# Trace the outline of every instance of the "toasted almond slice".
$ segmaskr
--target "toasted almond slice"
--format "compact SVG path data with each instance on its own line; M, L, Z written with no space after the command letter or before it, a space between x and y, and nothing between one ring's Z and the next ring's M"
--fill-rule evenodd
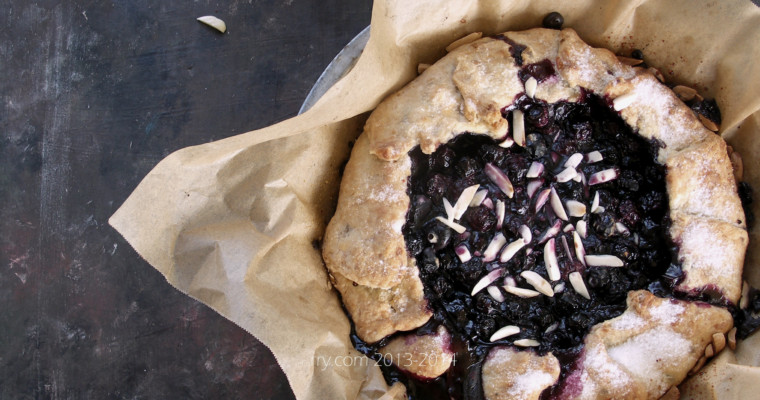
M431 66L431 64L421 63L419 63L417 67L417 70L418 74L421 74Z
M535 162L532 162L526 174L526 178L535 178L539 177L544 170L544 166L542 163L533 161Z
M630 234L630 230L623 224L619 222L616 222L614 226L616 231L624 236L629 236Z
M533 98L534 98L538 82L537 81L534 77L531 77L526 80L524 87L525 85L525 92L528 97Z
M506 243L506 239L504 235L499 231L494 237L484 251L483 256L483 262L489 262L493 261L498 253L501 249Z
M719 126L713 121L701 114L698 114L698 117L701 123L709 130L714 132L718 132L719 130Z
M521 236L526 244L529 244L532 240L532 233L530 229L527 225L521 225L518 229L518 231Z
M578 201L574 200L569 200L564 203L567 207L568 214L572 217L583 217L586 213L586 205Z
M729 332L727 336L727 341L728 345L731 350L736 350L736 338L737 328L733 327Z
M555 189L552 186L550 193L550 202L553 209L557 217L564 221L568 221L568 217L565 211L561 201Z
M527 187L527 191L528 197L530 200L533 196L538 190L544 182L544 180L542 179L533 179L528 182Z
M455 231L460 234L465 232L466 228L463 226L455 222L451 221L448 220L440 216L439 216L435 218L442 223Z
M474 42L482 37L482 32L473 32L455 41L448 45L445 49L448 52L450 52L461 46Z
M580 183L584 181L585 179L583 172L579 171L577 171L577 173L575 177L572 180Z
M643 63L643 60L635 58L622 56L616 56L619 61L624 64L630 66L635 66L639 65Z
M466 210L474 197L480 184L476 184L468 187L463 190L453 207L453 214L454 220L459 220Z
M520 339L515 341L514 340L514 345L521 347L536 347L540 345L541 344L537 341L533 339Z
M666 82L665 81L664 77L661 72L657 69L653 67L650 67L646 70L654 76L662 83Z
M500 268L492 271L478 281L471 292L471 296L473 296L492 283L498 279L501 274L503 270Z
M513 138L516 144L522 147L526 146L525 136L524 115L522 111L518 110L514 110L512 115L513 133Z
M509 293L517 296L523 298L530 298L538 296L541 294L540 292L528 289L525 289L514 286L503 286L504 290Z
M698 92L693 88L681 85L678 85L672 88L673 91L681 100L685 102L693 99Z
M702 356L697 362L694 366L689 372L689 375L693 375L697 373L704 365L706 361L706 357Z
M520 328L514 325L509 325L504 327L503 327L498 330L490 337L490 342L494 342L502 339L519 333L520 332Z
M569 273L568 278L571 285L575 291L586 299L590 299L590 295L586 286L580 273L576 271Z
M222 33L226 32L226 25L224 21L214 16L203 16L196 19L199 20L198 21L215 29Z
M498 302L504 302L505 298L497 286L488 286L486 290L492 298Z
M594 266L617 267L623 267L624 263L621 259L615 256L611 255L585 255L585 261L588 266Z
M549 199L552 189L548 188L543 190L538 194L537 199L535 205L535 211L536 213L540 211Z
M739 304L740 309L745 309L748 307L749 303L749 296L750 286L746 280L744 280L742 284L741 296Z
M562 245L564 249L569 260L571 261L573 260L573 256L571 252L567 241L567 237L564 235L561 236Z
M581 263L585 266L586 265L585 258L585 249L580 236L577 231L574 231L573 234L574 248L576 256Z
M712 341L714 348L715 353L719 353L725 348L726 344L726 337L723 333L719 332L712 334Z
M556 281L560 279L561 275L558 262L556 252L555 241L554 237L548 241L544 247L544 261L548 276L551 281Z
M517 285L516 281L514 278L514 277L508 275L506 276L505 276L503 281L504 285L502 286L516 287Z
M471 201L469 205L469 207L477 207L482 204L482 203L488 194L488 190L481 190L476 192Z
M728 149L729 157L733 170L735 179L737 183L743 181L743 161L741 156L738 152L734 151L732 147L727 145Z
M468 248L463 244L461 244L455 248L455 252L458 257L461 261L463 263L470 261L472 257L470 252Z
M492 210L494 209L494 205L492 200L490 198L486 197L481 204L486 207Z
M513 138L509 137L508 136L505 140L499 143L499 146L503 148L508 148L512 146L515 143Z
M497 185L507 196L507 197L512 198L514 195L514 188L511 182L506 174L500 169L491 163L487 163L484 168L485 173L493 183Z
M584 220L579 220L576 224L576 230L582 238L586 238L587 236L587 222Z
M527 283L534 287L537 291L549 297L553 297L554 293L550 283L547 281L537 273L533 271L522 271L520 275L525 279Z
M550 333L556 330L559 326L559 322L555 322L549 326L545 331L545 333Z
M600 171L591 175L589 179L589 185L591 186L607 182L615 179L619 176L617 172L614 168L604 170Z
M497 224L496 228L501 230L505 216L505 204L502 200L497 200L496 206L497 220Z
M603 158L602 154L598 151L591 151L593 152L589 152L586 156L587 163L592 164L590 163L595 163L603 160Z
M501 263L507 262L514 257L515 254L526 245L525 241L523 239L519 239L508 244L501 253L500 260Z
M580 153L575 153L569 157L566 161L564 165L564 167L569 167L574 169L578 167L578 166L584 158L582 154Z
M710 358L714 356L714 349L712 344L708 344L709 345L705 348L705 352L704 355L706 358Z
M573 225L569 223L561 230L565 233L571 232L575 230Z
M444 210L446 214L446 219L450 221L454 221L454 212L453 207L447 198L443 197L442 201L443 199Z
M566 286L564 282L561 282L554 286L554 293L556 294L564 292Z
M628 107L633 104L636 99L636 92L632 92L616 97L613 101L613 107L615 111L620 111Z
M575 168L571 167L568 167L555 176L555 180L560 183L568 182L569 181L575 178L578 174L578 173Z
M681 396L679 390L677 386L673 386L658 400L679 400Z

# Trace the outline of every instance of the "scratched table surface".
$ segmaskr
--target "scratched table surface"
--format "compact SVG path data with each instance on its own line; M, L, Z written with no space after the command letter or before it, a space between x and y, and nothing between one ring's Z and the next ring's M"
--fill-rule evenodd
M109 218L152 167L172 151L267 126L296 115L311 87L334 56L370 22L371 0L206 0L184 1L9 0L0 7L0 280L0 399L293 399L292 390L269 350L247 333L203 305L176 291L106 223ZM221 34L195 20L203 15L215 15L226 21L229 33Z

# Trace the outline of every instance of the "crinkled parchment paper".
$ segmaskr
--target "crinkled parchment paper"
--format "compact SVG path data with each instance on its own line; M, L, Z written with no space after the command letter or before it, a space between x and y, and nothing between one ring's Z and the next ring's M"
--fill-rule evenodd
M241 326L271 348L299 399L393 398L403 394L403 387L388 389L377 367L363 360L348 341L350 325L330 285L315 243L320 237L334 207L339 183L338 170L349 154L349 143L360 131L368 110L414 77L418 62L431 63L444 54L445 45L475 30L490 34L539 26L544 15L555 10L565 15L565 26L574 28L587 42L628 56L634 47L643 50L649 64L660 68L667 80L697 88L704 97L715 97L723 113L722 136L744 156L745 178L760 192L760 9L747 0L591 1L562 2L546 0L435 0L417 1L379 0L374 3L370 41L354 69L333 87L309 112L273 126L204 145L182 149L158 163L109 221L144 258L164 275L171 284ZM685 393L684 398L752 399L760 389L760 341L757 335L739 346L736 354L727 352L710 364ZM760 287L758 228L751 231L746 280ZM755 214L760 216L760 201L755 201Z

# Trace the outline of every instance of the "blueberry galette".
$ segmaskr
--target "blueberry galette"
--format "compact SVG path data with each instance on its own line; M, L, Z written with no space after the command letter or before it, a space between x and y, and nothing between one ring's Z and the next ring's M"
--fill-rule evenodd
M369 118L345 168L337 210L326 231L322 255L353 323L357 344L372 356L389 358L402 372L394 376L407 381L410 393L419 397L510 399L656 399L667 393L705 360L705 350L732 328L733 320L728 310L741 296L741 273L747 241L744 216L725 142L701 123L699 116L646 69L629 65L608 51L587 46L573 30L535 29L483 38L454 49L407 86L381 103Z

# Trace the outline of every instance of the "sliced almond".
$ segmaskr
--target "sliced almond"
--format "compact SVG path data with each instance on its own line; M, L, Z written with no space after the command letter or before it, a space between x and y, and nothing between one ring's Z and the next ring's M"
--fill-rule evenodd
M526 80L524 87L525 85L525 92L528 97L533 98L534 98L538 82L537 81L534 77L531 77Z
M497 220L497 224L496 228L501 230L505 216L505 204L502 200L497 200L496 206ZM486 199L489 200L491 199Z
M444 197L442 200L444 206L444 210L446 214L446 219L450 221L454 221L454 212L453 207L449 201L449 200Z
M417 70L418 74L421 74L431 66L431 64L421 63L419 63L417 67Z
M710 358L714 356L714 349L712 344L710 344L705 348L705 352L704 355L706 358Z
M536 213L540 211L549 199L552 189L548 188L540 192L537 197L534 209Z
M633 104L636 99L636 95L634 91L617 97L613 101L613 107L615 111L620 111L628 107Z
M576 271L569 273L568 278L571 285L575 291L586 299L590 299L590 295L586 286L580 273Z
M566 286L564 282L561 282L554 286L554 293L556 294L564 292Z
M654 76L662 83L666 82L665 81L664 77L661 72L657 69L653 67L650 67L646 70Z
M511 276L507 275L508 276L505 276L503 281L504 285L505 286L514 287L518 286L517 285L515 278Z
M498 287L494 286L488 286L486 290L492 298L498 302L502 302L506 301L504 296L501 292Z
M698 114L698 117L701 123L709 130L714 132L718 132L719 130L719 126L713 121L701 114Z
M550 194L550 202L553 210L557 217L564 221L568 221L568 217L565 211L561 201L555 189L552 186Z
M623 224L619 222L616 222L614 226L615 226L615 231L619 233L624 236L629 236L630 234L630 230Z
M439 216L435 218L440 222L452 229L458 233L463 233L467 230L466 229L465 227L455 222L451 221L448 220L440 216Z
M617 56L617 59L622 63L626 65L632 66L636 66L642 64L643 60L630 57L621 56Z
M586 159L588 164L599 162L603 160L603 158L602 154L598 151L592 151L586 155Z
M577 231L573 233L574 248L576 256L581 263L585 266L586 265L585 260L585 248L583 244L580 236Z
M540 345L541 344L537 341L533 339L520 339L513 342L515 346L524 347L536 347Z
M468 187L463 190L453 207L453 214L454 220L459 220L467 209L469 205L474 197L480 184L476 184Z
M455 248L455 252L458 257L462 263L465 263L471 260L472 256L468 248L463 244L461 244Z
M487 163L484 168L484 172L492 182L510 198L512 198L514 194L514 188L511 182L506 174L500 169L491 163Z
M509 137L508 136L505 140L499 143L499 146L503 148L508 148L512 146L515 143L513 138Z
M737 328L733 327L729 332L727 336L727 341L728 345L731 350L735 350L736 348L736 338Z
M533 161L535 162L532 162L526 174L526 178L535 178L539 177L544 170L544 166L542 163Z
M568 167L555 176L555 180L560 183L564 183L569 181L575 178L578 174L578 173L575 168L571 167Z
M501 253L500 260L501 263L507 262L514 257L515 254L526 245L525 241L523 239L519 239L508 244Z
M447 52L450 52L461 46L474 42L482 37L482 32L473 32L455 41L450 44L445 48Z
M541 294L540 292L528 289L525 289L514 286L503 286L504 290L509 293L517 296L523 298L530 298L538 296Z
M557 258L556 252L555 239L553 238L548 241L544 247L544 257L545 267L550 280L552 281L556 281L560 279L561 275Z
M578 167L579 163L580 164L584 157L581 153L575 153L569 157L564 164L564 167L574 168L574 169Z
M471 292L471 296L473 296L485 288L498 279L501 274L503 270L500 268L492 271L478 281Z
M676 386L672 386L659 400L679 400L681 396L679 390Z
M217 30L223 34L226 30L226 25L224 21L214 16L203 16L196 19L199 20L198 21Z
M704 365L706 361L706 357L702 356L697 362L694 366L689 372L690 375L696 374Z
M530 200L533 196L543 184L544 183L543 179L533 179L535 180L530 180L527 185L527 191L528 197Z
M498 253L506 243L506 239L504 235L499 231L494 237L484 251L483 256L483 262L489 262L493 261Z
M584 220L579 220L576 224L576 230L581 237L583 238L587 238L587 222Z
M618 172L613 168L609 168L611 169L606 169L595 173L590 176L589 181L589 185L591 186L611 181L618 177Z
M525 279L527 283L534 287L537 291L549 297L553 297L554 293L551 284L537 273L533 271L522 271L520 275Z
M740 309L745 309L748 307L750 298L749 297L750 286L746 280L744 280L742 284L741 296L739 304Z
M498 330L488 339L492 342L494 342L502 339L519 333L520 332L520 328L516 326L512 325L507 326L503 327Z
M569 216L574 217L583 217L586 213L586 205L578 201L574 200L569 200L565 202Z
M624 263L621 259L615 256L611 255L586 255L585 258L586 265L591 266L617 267L623 267Z
M550 227L543 233L538 241L538 244L541 244L545 242L549 239L555 237L560 232L562 224L562 220L556 220L552 226Z
M572 179L573 181L581 183L585 181L585 177L583 173L584 172L578 171L577 172L576 176Z
M521 236L522 237L525 244L529 244L532 240L532 233L530 229L527 225L522 225L518 228L518 232Z
M726 344L726 337L723 333L719 332L712 334L712 345L713 343L715 353L719 353L725 348Z
M678 85L672 88L673 91L681 100L685 102L689 101L693 99L698 92L693 88L681 85Z
M567 237L564 235L562 235L561 238L563 248L569 260L572 261L573 259L573 254L570 250L567 240Z
M593 199L590 211L592 212L590 213L596 213L599 208L600 199L599 194L599 192L596 192Z
M490 198L486 197L481 204L482 205L492 210L494 209L494 205L492 200Z
M571 232L575 230L573 225L568 223L562 230L565 233Z
M488 194L488 190L481 190L477 192L476 192L471 201L469 205L469 207L476 207L480 206Z
M525 136L524 115L522 111L518 110L514 110L512 115L513 133L513 138L516 144L522 147L526 146Z
M743 181L743 161L741 155L737 152L735 152L731 146L727 146L728 150L729 157L733 170L735 179L737 183Z
M556 330L559 326L559 322L555 322L549 326L545 331L545 333L550 333Z

